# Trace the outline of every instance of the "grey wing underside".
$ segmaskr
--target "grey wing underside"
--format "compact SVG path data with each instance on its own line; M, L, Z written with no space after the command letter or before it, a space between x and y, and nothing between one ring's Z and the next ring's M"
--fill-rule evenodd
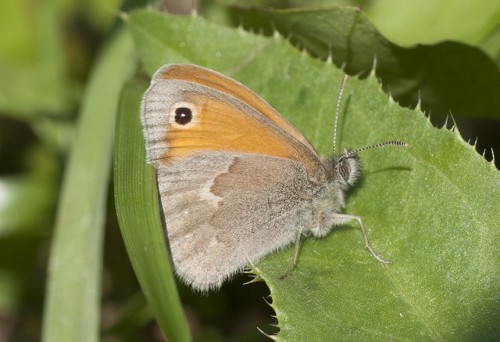
M159 187L164 212L169 245L175 268L179 277L194 288L203 291L220 287L223 281L244 268L250 261L254 261L275 250L290 244L308 220L310 197L312 186L304 170L297 161L261 155L231 153L205 152L176 161L173 165L158 168Z

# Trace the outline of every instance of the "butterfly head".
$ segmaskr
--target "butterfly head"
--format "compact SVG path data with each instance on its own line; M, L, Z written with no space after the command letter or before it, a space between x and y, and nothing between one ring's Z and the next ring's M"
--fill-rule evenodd
M344 152L339 156L334 156L329 159L327 163L327 168L330 170L332 179L339 184L342 189L345 190L355 184L359 178L361 174L361 162L356 151L345 149L344 148Z
M339 156L334 156L329 159L326 166L331 173L330 174L333 180L338 183L343 190L345 190L349 187L354 185L359 178L361 173L361 162L358 156L359 152L369 149L387 146L389 145L396 146L402 146L406 147L409 145L404 142L398 141L387 141L385 142L368 146L353 150L349 149L344 149L343 153ZM341 100L345 84L349 76L345 75L342 80L340 87L336 105L334 120L333 141L333 151L336 152L336 142L337 128L340 109Z

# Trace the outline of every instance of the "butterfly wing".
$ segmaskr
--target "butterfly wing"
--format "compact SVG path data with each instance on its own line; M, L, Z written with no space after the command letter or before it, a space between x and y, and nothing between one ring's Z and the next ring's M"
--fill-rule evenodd
M227 151L262 154L296 160L303 164L312 176L317 168L323 167L315 150L299 132L263 100L244 86L218 73L203 68L190 65L167 65L159 70L154 76L150 87L144 96L142 110L142 120L145 134L148 160L156 166L170 163L178 159L203 151ZM186 115L190 116L188 123L180 119L187 120ZM251 104L244 100L248 98ZM179 117L184 113L185 117ZM199 74L205 76L200 78Z
M158 169L158 180L171 254L176 271L180 278L195 289L203 291L220 287L224 280L245 267L249 261L254 261L275 250L290 244L305 224L311 220L310 202L316 187L310 180L302 166L296 161L262 155L231 153L208 152L179 160L170 167Z
M317 155L315 149L303 135L281 115L265 101L247 87L240 83L222 74L196 65L186 64L170 64L162 68L156 73L155 78L167 80L180 80L195 83L216 90L221 93L227 94L244 103L249 106L272 122L302 144L310 149L312 153Z
M301 134L263 100L242 85L220 74L199 67L187 65L172 65L161 68L155 75L143 99L142 117L148 160L157 168L159 188L173 262L180 277L199 291L219 287L224 280L244 267L247 263L291 242L310 215L308 205L319 184L323 184L327 176L325 169L314 149Z

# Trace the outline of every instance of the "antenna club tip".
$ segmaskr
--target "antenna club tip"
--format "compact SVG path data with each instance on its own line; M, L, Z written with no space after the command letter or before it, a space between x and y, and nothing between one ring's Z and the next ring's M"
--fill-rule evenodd
M381 144L384 145L389 145L405 147L410 147L410 144L407 143L402 141L388 141L384 143Z

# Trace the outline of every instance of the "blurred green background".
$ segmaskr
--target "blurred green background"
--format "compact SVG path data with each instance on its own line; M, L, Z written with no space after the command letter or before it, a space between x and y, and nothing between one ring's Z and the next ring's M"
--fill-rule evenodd
M9 0L0 2L0 166L0 341L35 341L40 340L50 246L62 181L76 131L81 102L90 72L99 53L106 48L106 39L119 20L117 16L122 5L118 0L92 1L56 0L22 1ZM321 5L340 3L360 6L388 40L407 46L420 43L429 44L451 39L472 45L486 53L498 66L500 59L499 9L485 10L488 1L464 2L456 11L457 1L423 1L416 13L414 7L395 1L237 1L241 4L270 4L277 7L290 7L313 3ZM111 182L109 186L104 242L104 262L102 270L101 323L104 340L163 340L148 310L129 262L116 220ZM266 339L255 327L259 326L269 333L273 332L273 311L264 301L269 292L263 282L241 287L249 278L243 274L224 287L220 292L206 296L193 295L189 289L181 286L180 291L185 310L195 339L254 341ZM483 117L472 114L455 118L466 140L478 138L478 151L486 150L486 158L491 159L491 147L500 152L500 112ZM162 3L159 7L177 14L190 13L194 2L178 0ZM236 3L236 1L206 2L198 10L216 17L222 3ZM436 124L442 124L445 117L438 115L432 118ZM406 11L413 11L411 16L404 15Z

